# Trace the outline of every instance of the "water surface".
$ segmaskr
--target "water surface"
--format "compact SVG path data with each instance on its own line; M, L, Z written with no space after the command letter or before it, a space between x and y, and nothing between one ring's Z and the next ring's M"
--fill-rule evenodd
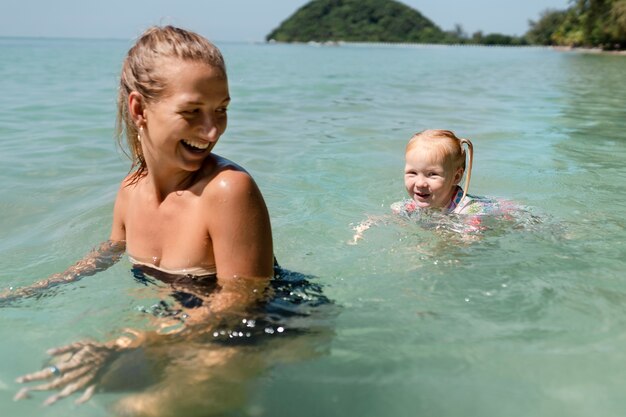
M589 55L531 48L340 46L221 44L228 66L232 100L228 131L221 139L215 151L245 166L258 181L270 209L277 257L284 267L310 276L341 310L325 326L324 335L236 351L232 396L202 411L204 415L333 416L622 416L626 409L621 383L626 367L625 207L626 113L625 58L618 56ZM108 236L115 191L130 165L113 141L116 80L128 41L5 39L0 40L0 185L0 232L0 287L25 285L66 267ZM123 327L147 326L141 307L159 300L157 293L133 280L127 259L109 270L58 290L55 295L0 308L0 336L0 408L12 416L107 416L112 403L125 397L125 392L102 393L80 408L67 401L42 410L43 396L17 403L10 401L17 388L14 378L43 364L47 348L89 337L107 341ZM470 243L416 223L389 221L371 229L357 245L349 245L355 225L367 217L389 215L389 204L404 197L402 176L404 144L414 132L427 128L447 128L473 140L476 152L471 193L515 200L542 220L530 228L499 226ZM273 357L262 367L258 358ZM304 326L319 325L312 317Z

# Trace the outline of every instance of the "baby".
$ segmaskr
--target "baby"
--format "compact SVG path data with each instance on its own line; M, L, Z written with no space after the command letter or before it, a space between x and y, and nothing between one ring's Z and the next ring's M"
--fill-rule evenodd
M473 146L471 140L458 138L452 131L447 130L429 129L415 134L406 146L404 176L405 187L410 198L391 204L392 213L405 217L414 217L426 211L435 211L462 215L463 226L454 230L462 232L475 232L481 230L482 216L488 214L505 214L509 203L467 194L470 181L473 158ZM378 219L371 217L352 228L356 232L350 244L354 244L363 237L364 231L376 224ZM459 186L464 178L463 187Z
M460 139L452 131L431 129L417 133L410 140L406 147L405 158L404 180L406 189L410 198L393 204L391 208L394 213L407 215L422 209L435 209L458 214L473 214L477 215L491 213L497 208L497 202L481 197L472 196L467 194L470 182L473 157L473 146L471 141L467 139ZM459 185L464 177L464 188Z

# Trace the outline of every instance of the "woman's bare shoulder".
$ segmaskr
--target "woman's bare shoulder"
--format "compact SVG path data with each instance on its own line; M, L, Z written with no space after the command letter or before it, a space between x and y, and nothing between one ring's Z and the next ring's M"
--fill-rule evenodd
M132 180L132 175L128 174L120 183L115 201L113 213L113 219L110 239L116 241L125 240L126 234L126 218L127 208L130 206L129 201L131 198L131 193L135 186Z
M132 193L135 188L136 188L138 180L133 174L134 173L130 173L120 181L118 189L117 199L125 199L129 197Z
M140 182L142 178L137 178L132 172L120 181L117 193L116 200L116 206L120 206L120 208L125 208L129 203L129 201L132 201L133 195L135 195L138 188Z
M222 157L216 156L216 162L210 179L205 186L204 193L208 198L217 198L242 196L249 195L252 191L256 191L257 187L251 175L243 168L234 162Z

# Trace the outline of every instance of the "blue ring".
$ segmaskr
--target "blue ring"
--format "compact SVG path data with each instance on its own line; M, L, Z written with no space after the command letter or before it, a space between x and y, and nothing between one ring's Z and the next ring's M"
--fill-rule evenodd
M56 376L54 377L58 377L62 374L58 367L54 365L50 366L49 365L48 370L52 373L50 374Z

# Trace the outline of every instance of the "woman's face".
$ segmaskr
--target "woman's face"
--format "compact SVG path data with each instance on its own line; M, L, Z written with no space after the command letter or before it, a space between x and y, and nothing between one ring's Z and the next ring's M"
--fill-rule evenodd
M426 147L419 145L408 151L405 157L406 161L404 174L405 182L405 186L408 193L420 208L444 208L448 206L463 172L461 168L456 169L435 156L434 152Z
M227 80L221 70L204 63L167 58L163 60L158 70L158 75L165 82L165 90L157 100L147 103L144 108L145 123L141 138L142 151L148 165L152 164L156 167L171 167L193 172L199 169L227 127L227 109L230 99Z

